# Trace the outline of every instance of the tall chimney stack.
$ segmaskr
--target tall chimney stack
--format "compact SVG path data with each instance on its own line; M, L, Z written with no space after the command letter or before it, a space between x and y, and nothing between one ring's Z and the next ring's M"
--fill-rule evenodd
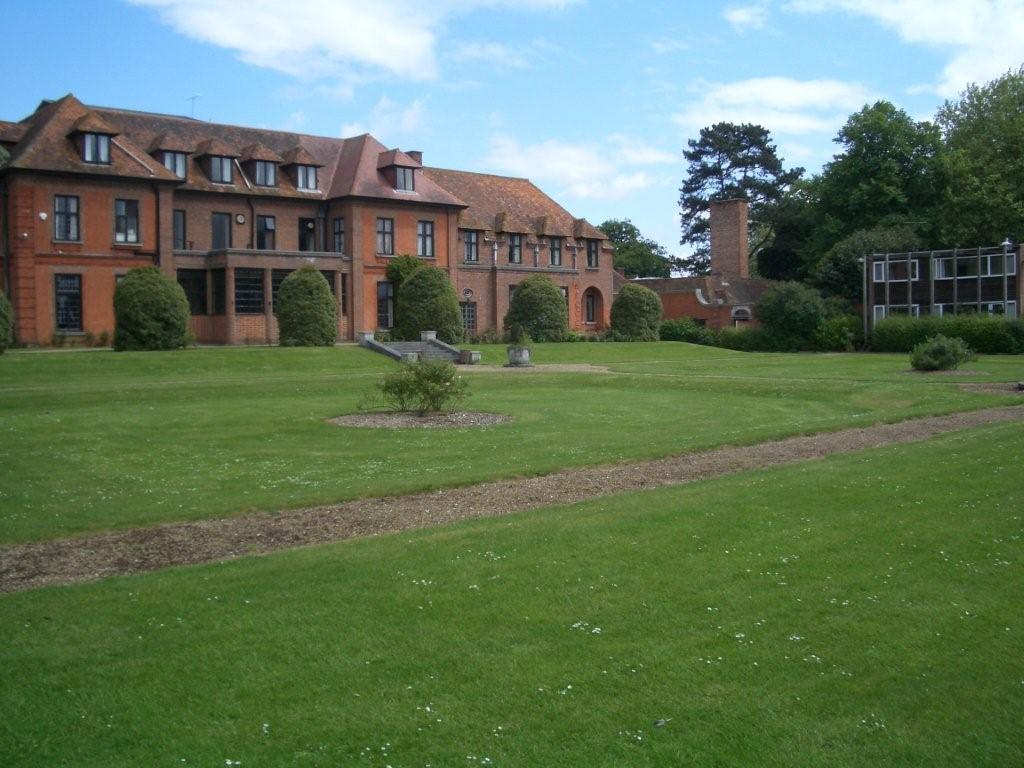
M749 278L748 229L748 203L744 198L710 202L711 274L727 278Z

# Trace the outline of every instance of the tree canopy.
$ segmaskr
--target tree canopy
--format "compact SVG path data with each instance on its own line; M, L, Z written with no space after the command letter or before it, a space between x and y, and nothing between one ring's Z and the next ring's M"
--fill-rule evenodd
M677 258L669 255L664 247L653 240L643 236L638 228L628 219L621 220L613 219L604 222L598 227L610 240L614 247L614 268L629 277L670 277L673 269L680 266Z

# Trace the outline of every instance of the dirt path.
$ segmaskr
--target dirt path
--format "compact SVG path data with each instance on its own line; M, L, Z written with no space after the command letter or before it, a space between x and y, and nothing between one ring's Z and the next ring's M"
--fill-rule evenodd
M780 465L893 444L914 442L961 429L1024 419L1024 407L1003 407L786 439L742 447L729 447L641 462L566 470L540 477L500 481L434 492L353 501L335 505L193 522L168 524L86 536L0 547L0 592L20 591L47 585L75 583L181 565L209 562L297 547L442 524L457 520L498 516L549 505L570 503L616 493L676 485L753 469Z

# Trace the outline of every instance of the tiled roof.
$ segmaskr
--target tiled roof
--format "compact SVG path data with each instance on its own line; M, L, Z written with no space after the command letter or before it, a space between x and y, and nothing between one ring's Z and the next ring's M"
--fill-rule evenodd
M94 111L90 110L76 121L73 125L71 133L89 133L102 134L110 136L118 135L119 131Z
M218 138L212 138L202 141L196 148L195 153L197 157L210 156L215 156L237 158L240 154L237 149Z
M310 166L323 167L323 163L319 162L310 152L300 145L296 145L282 154L283 163L287 165L305 165Z
M773 285L773 281L759 278L725 278L715 275L694 277L659 278L655 279L646 278L635 281L659 294L699 292L706 301L728 306L739 305L747 305L755 303L766 290Z
M149 150L151 153L159 151L178 152L192 153L194 149L194 145L187 143L174 134L165 132L156 137L149 145Z
M527 179L428 167L423 169L423 174L461 198L469 207L460 214L460 227L467 229L578 238L607 239L604 234L583 219L577 219Z
M275 152L261 143L258 142L244 147L241 152L241 161L257 160L278 163L283 163L283 158Z
M392 149L384 152L379 155L377 166L380 169L396 166L418 168L422 167L421 163L399 149Z

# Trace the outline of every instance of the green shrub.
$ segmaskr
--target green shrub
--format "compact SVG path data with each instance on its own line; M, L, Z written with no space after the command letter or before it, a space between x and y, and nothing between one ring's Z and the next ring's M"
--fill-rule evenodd
M405 281L397 301L394 335L409 340L419 340L421 332L427 330L436 331L438 339L451 344L461 341L463 334L462 320L456 293L445 271L436 267L424 266L412 272Z
M888 317L876 323L871 336L871 347L874 351L883 352L909 353L914 347L930 337L938 335L962 339L973 351L983 354L1024 354L1024 321L974 314L915 317L900 316Z
M728 327L722 329L718 335L718 346L729 349L752 352L784 351L779 345L776 339L763 328L750 327L740 328Z
M949 338L942 335L936 335L917 345L913 349L910 356L911 365L915 370L924 371L954 370L962 363L974 359L974 355L970 348L959 338Z
M0 292L0 355L13 344L13 310L10 302L5 293Z
M716 335L713 330L697 323L694 319L687 317L683 317L663 321L659 327L659 338L663 341L676 341L711 346L717 343Z
M847 352L854 351L862 340L863 335L861 319L854 315L839 315L823 320L815 332L814 347L820 351Z
M761 296L756 305L755 314L763 329L774 338L779 349L808 349L813 347L815 335L826 315L826 308L819 292L800 283L792 282L784 282L772 286Z
M415 411L422 415L426 413L448 410L464 400L468 393L468 383L458 374L455 366L446 360L423 360L412 363L403 363L399 369L385 375L377 386L384 404L398 411Z
M401 287L408 278L415 272L426 265L423 261L416 257L408 254L403 254L395 257L390 260L386 269L386 274L387 280L393 284L394 296L395 302L400 294Z
M281 346L332 346L337 338L337 305L329 284L321 272L314 267L306 266L294 271L281 283L275 305L279 331L278 335Z
M119 351L130 350L161 350L183 348L189 341L189 306L183 290L178 283L155 266L131 269L116 286L114 297L115 322L114 349Z
M563 342L568 334L568 309L565 298L560 289L551 279L543 275L533 275L520 282L516 288L503 324L506 330L510 331L515 327L520 327L536 342Z
M662 312L661 300L656 293L650 289L634 283L627 283L622 288L612 304L611 313L611 330L614 339L618 341L659 341L659 329Z
M489 328L471 338L473 344L500 344L503 340L503 336L501 332L494 328Z

